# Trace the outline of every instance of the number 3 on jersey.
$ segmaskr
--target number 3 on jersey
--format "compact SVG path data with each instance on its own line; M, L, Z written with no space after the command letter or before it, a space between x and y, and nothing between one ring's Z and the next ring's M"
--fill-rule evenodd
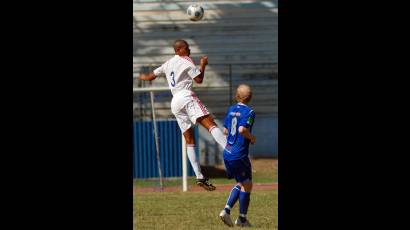
M237 138L237 117L233 117L231 121L231 127L230 132L228 138L228 143L232 145L233 144L234 144Z
M174 87L175 85L175 75L173 71L172 71L170 75L171 75L171 86Z

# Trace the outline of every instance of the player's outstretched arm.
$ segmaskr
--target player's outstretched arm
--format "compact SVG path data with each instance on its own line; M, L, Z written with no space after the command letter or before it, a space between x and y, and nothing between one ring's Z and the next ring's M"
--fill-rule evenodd
M250 141L252 145L256 143L256 137L252 135L246 127L240 126L238 130L240 134Z
M208 58L205 56L200 59L200 72L201 72L198 76L194 78L194 81L199 84L201 84L203 81L205 70L205 68L208 63Z
M152 72L150 73L140 73L139 79L141 80L150 81L154 80L156 77L154 73Z

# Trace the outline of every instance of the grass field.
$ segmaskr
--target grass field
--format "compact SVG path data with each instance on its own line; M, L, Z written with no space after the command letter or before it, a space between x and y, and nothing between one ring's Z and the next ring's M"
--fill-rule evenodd
M175 230L184 229L225 229L229 228L221 222L218 216L224 206L230 191L219 190L211 192L204 191L198 192L156 192L134 193L133 205L134 225L134 229L171 229ZM254 229L277 229L277 203L278 190L260 191L252 191L250 205L248 211L248 217ZM256 183L272 183L277 182L277 160L273 159L252 159L253 175L253 181ZM158 186L158 180L134 180L134 187ZM212 183L217 184L234 184L234 180L228 180L224 178L211 178ZM176 180L164 180L165 186L181 186L181 179ZM231 212L233 221L237 218L239 211L239 203L238 201ZM190 185L194 186L194 177L188 180ZM223 165L218 167L223 168Z
M138 193L134 194L134 207L133 211L134 219L134 229L171 229L175 230L184 229L191 229L195 230L204 229L225 229L229 228L217 217L225 204L229 191L217 192L205 192L172 192L162 193L158 192L146 193ZM251 199L248 211L248 218L254 229L277 229L277 190L271 191L254 191L251 196ZM231 211L233 221L237 218L239 210L239 201Z

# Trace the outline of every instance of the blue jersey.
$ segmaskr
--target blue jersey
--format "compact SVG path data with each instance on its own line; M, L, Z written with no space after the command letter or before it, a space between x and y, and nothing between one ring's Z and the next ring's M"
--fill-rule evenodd
M255 113L251 108L246 105L242 103L238 103L238 104L231 106L228 111L224 121L224 127L228 129L227 144L227 149L224 150L224 159L229 160L236 160L241 159L248 156L249 150L249 145L250 141L243 136L238 132L239 127L242 126L246 128L251 132L252 128L255 118Z

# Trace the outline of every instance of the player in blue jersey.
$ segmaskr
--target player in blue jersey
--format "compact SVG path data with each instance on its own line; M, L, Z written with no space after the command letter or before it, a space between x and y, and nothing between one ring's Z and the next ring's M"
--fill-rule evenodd
M250 227L251 225L247 219L246 216L250 200L250 195L252 188L252 175L251 164L248 156L249 150L249 144L255 144L256 138L251 133L252 128L255 118L255 112L247 105L250 101L252 97L252 93L251 89L248 85L242 84L238 86L236 93L236 99L238 103L230 107L224 121L224 132L227 136L227 146L223 153L225 165L229 180L235 178L237 183L232 189L224 209L220 213L220 219L228 226L233 227L233 223L230 216L230 211L233 207L235 203L239 200L240 210L238 219L235 220L235 225L243 227Z

